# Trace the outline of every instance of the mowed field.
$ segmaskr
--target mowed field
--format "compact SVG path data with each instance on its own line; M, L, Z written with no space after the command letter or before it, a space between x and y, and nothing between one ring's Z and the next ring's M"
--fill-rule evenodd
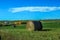
M18 26L15 28L12 26L6 26L0 27L0 35L2 40L60 40L60 20L44 20L42 21L41 21L43 26L43 30L41 31L28 31L26 28L26 24L21 24L23 25Z

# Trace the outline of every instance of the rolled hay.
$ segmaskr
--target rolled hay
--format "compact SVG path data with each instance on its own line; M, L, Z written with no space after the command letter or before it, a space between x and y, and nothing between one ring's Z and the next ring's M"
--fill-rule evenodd
M33 21L34 26L34 30L37 31L41 31L43 27L41 22L39 21Z
M39 21L28 21L27 24L26 28L30 31L34 31L32 30L37 31L43 30L42 29L42 23Z
M33 31L34 29L34 25L32 21L28 21L26 27L27 30L29 31Z
M17 21L19 22L14 22L14 24L19 25L21 25L21 22Z

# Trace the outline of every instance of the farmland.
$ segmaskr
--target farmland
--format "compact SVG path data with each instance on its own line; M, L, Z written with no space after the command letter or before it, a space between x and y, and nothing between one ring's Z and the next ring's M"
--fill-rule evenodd
M0 27L0 35L2 39L3 40L60 40L60 20L49 20L45 21L47 20L43 21L45 20L41 21L43 26L43 30L41 31L28 31L26 28L26 24L21 24L23 25L18 26L15 28L12 26L6 26Z

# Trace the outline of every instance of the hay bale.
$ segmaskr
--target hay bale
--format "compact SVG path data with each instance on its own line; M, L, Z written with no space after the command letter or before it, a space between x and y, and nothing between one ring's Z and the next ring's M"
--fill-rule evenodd
M26 28L30 31L34 31L32 30L37 31L43 30L42 29L42 23L39 21L28 21L27 24Z
M41 22L39 21L32 21L34 25L34 30L37 31L41 31L43 27Z
M27 30L32 31L34 30L34 25L32 21L28 21L26 27Z
M21 25L21 22L17 21L19 22L14 22L14 24L19 25Z

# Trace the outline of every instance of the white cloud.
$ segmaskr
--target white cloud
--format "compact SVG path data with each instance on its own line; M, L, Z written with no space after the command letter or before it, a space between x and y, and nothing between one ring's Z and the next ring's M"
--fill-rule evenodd
M18 7L16 8L10 8L9 11L13 13L26 11L33 12L37 12L35 11L42 12L48 12L58 10L60 10L60 7Z

